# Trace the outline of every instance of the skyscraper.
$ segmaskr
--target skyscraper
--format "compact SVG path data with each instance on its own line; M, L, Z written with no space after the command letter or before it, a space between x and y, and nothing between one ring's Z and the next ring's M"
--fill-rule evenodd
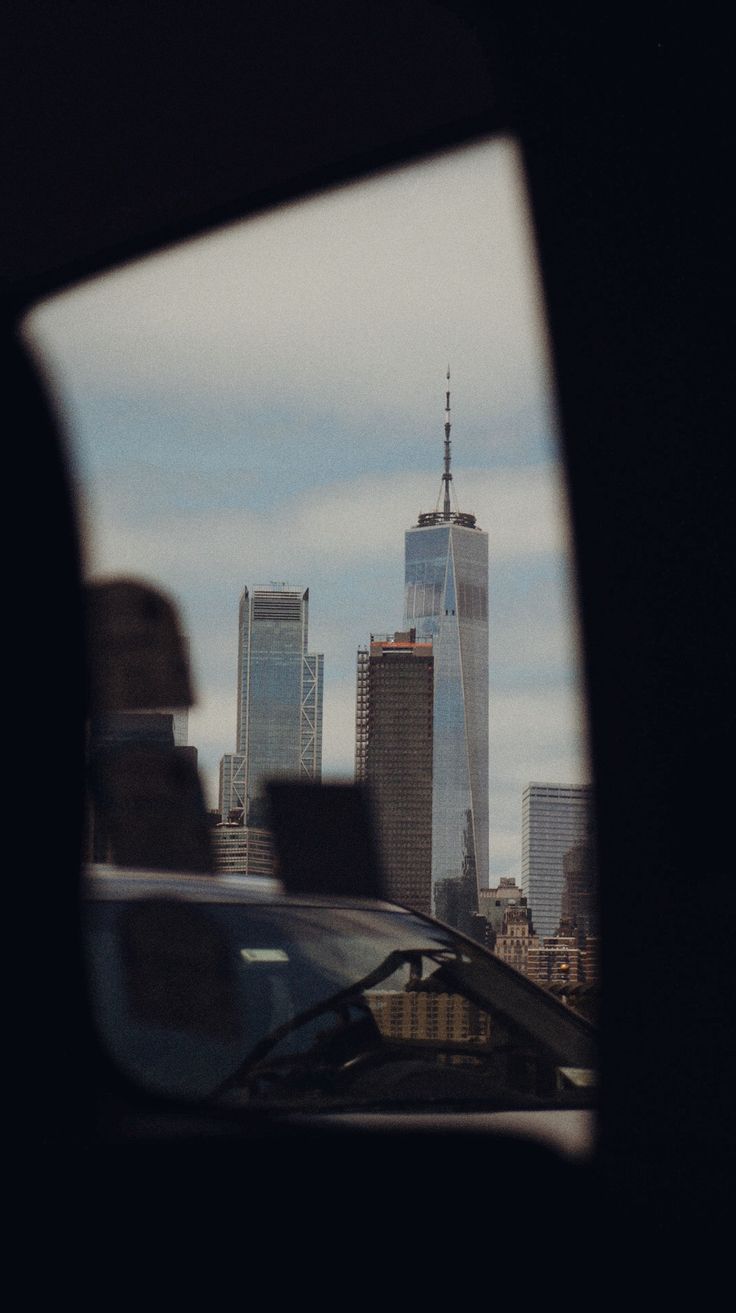
M388 636L371 636L370 648L358 651L356 718L356 781L367 784L374 817L388 896L423 913L431 913L432 773L433 709L433 658L431 642L417 642L415 630Z
M432 639L434 658L434 717L432 859L433 907L436 913L466 928L468 918L477 911L478 888L488 881L488 535L477 527L474 515L451 508L450 396L448 367L445 413L444 467L436 510L422 514L405 536L405 593L404 628L416 628L417 639Z
M215 868L218 873L273 877L275 871L272 834L266 829L231 823L221 823L210 828L210 837L213 849Z
M563 860L569 849L589 835L592 819L592 791L589 785L570 785L530 783L524 791L522 801L522 853L521 888L530 906L536 930L541 937L556 935L560 922L564 881Z
M565 922L581 936L598 935L596 853L590 836L575 844L564 853L562 861L563 873L563 889L561 899L561 922Z
M321 778L323 669L323 655L307 653L309 592L274 584L269 588L243 589L239 610L236 753L223 756L220 774L220 812L226 821L231 811L242 810L245 825L262 826L266 819L265 785L270 778L317 779Z

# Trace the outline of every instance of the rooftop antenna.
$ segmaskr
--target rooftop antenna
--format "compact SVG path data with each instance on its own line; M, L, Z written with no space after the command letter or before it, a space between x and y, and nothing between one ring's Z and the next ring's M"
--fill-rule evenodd
M447 385L445 397L444 430L444 466L434 511L419 514L417 525L419 528L446 523L456 524L464 528L477 528L475 515L451 509L451 486L453 479L451 471L451 448L450 367L448 363L446 374ZM439 503L443 496L443 509L439 510Z
M450 400L450 367L448 363L446 377L447 381L444 428L445 432L444 447L444 472L442 477L444 484L444 494L443 517L446 522L451 519L450 484L453 476L450 471L451 455L451 445L450 441L451 423Z

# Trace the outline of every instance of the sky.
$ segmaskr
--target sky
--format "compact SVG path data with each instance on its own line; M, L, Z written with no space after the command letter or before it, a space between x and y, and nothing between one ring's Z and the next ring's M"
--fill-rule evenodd
M325 653L323 779L350 779L353 767L356 650L374 634L402 628L404 531L437 503L442 469L446 368L451 366L453 475L456 508L472 512L489 535L490 801L491 882L521 873L521 794L527 782L580 783L589 780L565 490L557 454L555 407L541 296L519 155L513 141L495 138L340 187L136 261L42 303L29 314L23 331L59 408L82 517L88 576L132 574L162 586L177 603L189 641L197 702L189 717L208 805L216 806L219 756L234 749L238 599L243 589L277 581L310 589L309 649Z

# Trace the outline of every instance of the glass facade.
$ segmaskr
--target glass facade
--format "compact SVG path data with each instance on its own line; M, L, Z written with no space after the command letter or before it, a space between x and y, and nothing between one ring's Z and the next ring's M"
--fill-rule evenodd
M245 757L241 754L225 754L220 760L220 789L219 794L220 802L219 809L224 822L234 819L234 813L238 813L238 819L242 822L245 815L246 805L245 778Z
M407 530L405 537L405 597L404 626L416 628L417 639L432 638L434 658L434 713L432 851L433 910L465 930L465 919L478 909L478 887L488 883L488 534L476 528L432 515L432 523Z
M221 812L226 819L229 808L244 805L246 824L258 826L266 823L265 784L277 777L319 779L321 774L323 655L307 653L309 591L274 586L243 591L240 602L239 623L236 754L223 759ZM228 798L224 785L226 775L240 784L241 801Z
M591 835L593 816L593 795L590 785L571 785L532 783L524 791L522 802L522 855L521 886L530 908L535 929L540 937L556 935L560 924L564 883L563 860L573 847Z

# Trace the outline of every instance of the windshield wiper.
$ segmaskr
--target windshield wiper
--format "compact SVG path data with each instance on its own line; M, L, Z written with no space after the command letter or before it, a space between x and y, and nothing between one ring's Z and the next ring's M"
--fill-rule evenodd
M343 1029L348 1029L351 1024L349 1016L349 1005L360 995L389 978L403 965L418 966L422 958L428 958L441 966L450 961L458 961L460 956L455 949L432 947L404 950L392 950L375 969L343 989L296 1014L258 1042L242 1065L216 1089L211 1097L217 1097L241 1083L246 1076L252 1075L270 1052L285 1038L308 1023L329 1012L335 1012L343 1017ZM301 1055L302 1059L310 1055Z

